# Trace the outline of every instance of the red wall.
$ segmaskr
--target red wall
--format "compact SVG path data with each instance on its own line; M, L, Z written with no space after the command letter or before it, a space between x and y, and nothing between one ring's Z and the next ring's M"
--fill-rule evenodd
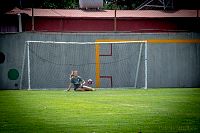
M102 20L86 19L73 19L69 20L69 19L64 21L63 31L113 31L113 21L108 19L109 20Z
M139 19L118 19L117 22L117 31L132 32L157 32L176 31L200 31L200 24L199 26L200 19L190 18L166 18L146 19L143 18ZM112 19L100 19L76 18L78 19L70 18L45 18L37 17L39 18L35 18L35 31L40 31L61 32L96 32L94 31L101 32L110 32L114 30L114 20ZM26 31L30 31L31 29L31 22L30 17L29 19L25 19L25 21L23 21L23 25L25 26L24 30Z
M119 20L117 23L117 29L120 31L124 31L141 32L147 32L149 31L154 32L158 31L162 32L160 31L173 30L177 30L178 28L177 29L177 24L170 21L171 20L163 19L137 19L133 20L133 19L131 20Z

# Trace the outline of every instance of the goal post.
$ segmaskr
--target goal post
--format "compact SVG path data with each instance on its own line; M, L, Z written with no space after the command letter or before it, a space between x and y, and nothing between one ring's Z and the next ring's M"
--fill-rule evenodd
M53 59L56 60L60 60L60 58L63 58L64 60L70 55L66 54L69 52L69 54L73 54L74 53L69 50L73 47L76 46L76 48L73 48L77 51L82 51L79 49L83 49L82 53L86 53L91 51L85 51L85 46L84 48L81 46L87 45L87 47L89 46L102 45L100 46L112 44L116 46L116 45L123 46L123 48L119 47L116 47L116 49L121 49L117 51L123 50L121 52L126 52L124 50L129 49L128 45L132 44L136 44L138 45L136 49L136 50L132 52L138 52L137 59L134 60L138 60L132 64L136 66L136 69L134 73L134 85L132 85L132 87L137 88L138 78L139 73L141 64L143 61L144 67L143 74L141 74L144 79L144 84L142 88L147 89L148 87L148 57L147 52L148 44L146 40L140 40L136 41L117 41L85 42L69 42L47 41L26 41L25 44L24 49L22 66L20 84L20 89L22 89L23 80L26 76L28 90L32 90L32 75L36 73L32 72L32 67L36 67L38 68L33 68L38 70L39 66L37 66L38 61L37 63L36 57L33 58L31 54L36 54L33 56L37 56L40 60L47 61L55 65L59 65L64 67L67 66L76 66L75 68L87 65L96 65L96 62L89 62L77 64L76 61L71 61L75 59L70 59L71 62L69 64L68 60L64 61L64 63L56 63L50 59L55 57L51 57L51 53L56 54L54 53L58 53L57 59ZM128 56L124 58L118 59L117 58L113 59L115 61L105 62L100 62L100 66L102 64L111 64L117 62L121 62L124 60L128 60L125 64L129 63L129 58L130 58L134 55L128 55L127 53ZM86 59L81 56L81 52L79 56L79 57L81 61ZM59 70L54 70L58 67L54 67L50 69L53 70L57 71ZM25 74L25 69L27 69L27 76L23 75ZM67 53L65 52L68 50L62 50L64 49L69 49ZM43 75L46 80L49 76L46 77ZM45 50L45 55L40 53L44 53ZM50 50L52 49L56 50L54 51ZM40 70L38 73L42 73ZM120 52L118 56L120 57ZM43 67L43 71L45 70ZM85 56L89 57L88 55ZM41 76L36 75L39 77ZM123 87L125 86L120 86Z
M30 43L28 41L27 44L27 60L28 64L27 62L28 66L27 64L28 72L28 90L31 90L31 77L30 68L31 70L30 65L30 46L29 48Z
M145 41L145 84L144 89L147 89L148 87L148 48L147 41Z

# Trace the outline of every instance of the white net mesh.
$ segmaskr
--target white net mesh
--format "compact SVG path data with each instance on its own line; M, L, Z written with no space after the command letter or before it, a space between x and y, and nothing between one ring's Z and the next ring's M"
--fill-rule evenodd
M100 42L102 43L88 42L83 43L75 42L55 42L30 41L25 49L29 50L29 54L26 52L24 60L24 70L22 80L21 87L24 88L30 87L31 89L54 88L66 88L69 81L69 75L72 70L78 70L79 74L84 80L91 79L95 82L91 87L96 87L96 74L97 72L96 67L97 63L100 63L100 70L99 68L100 76L100 87L104 87L108 88L113 87L144 87L144 48L140 47L145 43L144 41L126 42ZM96 53L96 45L100 45L99 50L99 54ZM138 69L138 78L136 77L137 73L137 67ZM97 62L97 56L99 56L99 60ZM31 62L28 64L28 60ZM30 83L28 80L30 77ZM29 73L28 68L30 71Z

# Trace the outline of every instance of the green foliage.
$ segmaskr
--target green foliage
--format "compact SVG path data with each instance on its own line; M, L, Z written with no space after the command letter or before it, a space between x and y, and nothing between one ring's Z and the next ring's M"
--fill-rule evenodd
M54 0L44 0L42 4L41 2L41 7L43 8L58 9L74 9L79 7L79 1L77 0L62 0L58 1Z
M136 132L169 133L167 132L176 133L195 133L200 132L200 89L152 89L146 90L140 89L128 89L116 90L100 90L92 92L78 92L70 91L71 92L58 91L0 91L0 129L1 133L13 132L17 133L54 132L85 133L116 133L120 132L123 133Z
M140 3L144 1L138 0L105 0L104 3L105 3L104 5L104 9L118 9L125 10L130 9L128 10L134 9L140 4L142 4Z

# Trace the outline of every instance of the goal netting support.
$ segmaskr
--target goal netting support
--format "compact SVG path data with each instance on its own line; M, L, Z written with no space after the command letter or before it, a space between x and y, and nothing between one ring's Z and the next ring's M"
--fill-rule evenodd
M66 88L69 82L69 75L72 70L78 70L79 74L84 80L91 79L94 81L91 87L110 88L119 88L126 87L143 88L147 89L148 77L147 67L148 65L147 58L148 60L147 51L147 41L109 41L87 42L67 42L45 41L26 41L24 47L23 59L22 66L20 84L20 89L51 89Z

